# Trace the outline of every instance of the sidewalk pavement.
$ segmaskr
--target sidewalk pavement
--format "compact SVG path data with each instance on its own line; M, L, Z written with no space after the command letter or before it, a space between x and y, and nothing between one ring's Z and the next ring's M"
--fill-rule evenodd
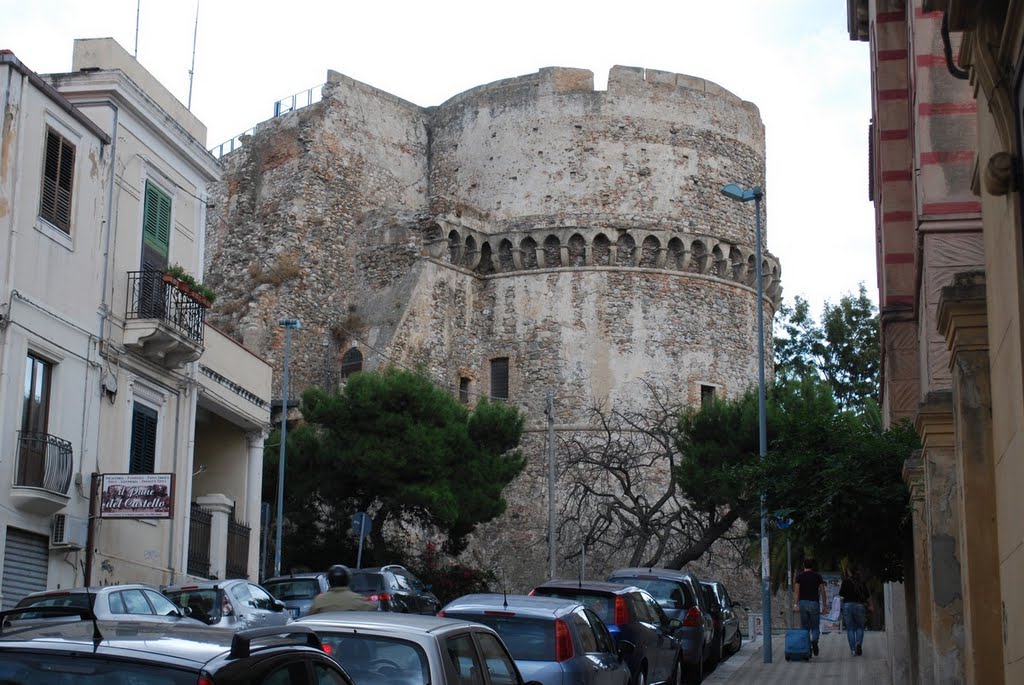
M822 634L819 643L820 654L807 662L785 662L784 634L774 634L772 642L773 664L764 664L761 638L743 644L741 650L722 663L704 679L704 685L819 685L823 683L849 685L892 685L887 662L885 633L881 631L867 631L863 645L863 656L851 656L845 632Z

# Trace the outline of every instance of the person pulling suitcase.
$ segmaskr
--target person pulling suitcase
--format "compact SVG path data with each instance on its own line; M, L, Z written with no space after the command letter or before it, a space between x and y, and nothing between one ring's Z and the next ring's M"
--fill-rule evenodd
M819 652L818 642L820 635L820 618L824 609L827 605L826 590L826 585L823 577L814 570L815 562L813 558L806 558L803 563L803 571L796 577L794 587L794 609L799 610L801 630L807 633L813 655L817 656Z

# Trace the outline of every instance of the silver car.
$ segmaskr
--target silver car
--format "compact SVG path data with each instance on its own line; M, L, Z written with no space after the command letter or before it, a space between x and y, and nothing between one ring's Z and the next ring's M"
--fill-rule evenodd
M508 650L492 629L476 623L421 615L375 612L348 612L323 613L301 618L293 623L311 628L320 638L324 648L359 685L464 685L469 682L478 685L523 685L523 678Z
M630 680L630 671L625 658L634 651L636 645L623 639L616 645L606 626L595 613L578 602L565 599L519 595L473 594L456 599L444 607L439 615L482 623L494 629L508 648L524 677L548 685L575 683L582 685L626 685Z
M142 584L124 584L93 587L70 588L32 593L20 600L14 608L19 609L27 607L58 607L89 608L99 620L137 620L200 625L197 621L187 617L185 611L171 600L153 587ZM11 620L27 620L43 617L30 613L23 613Z
M284 603L287 610L296 618L307 615L315 597L329 589L326 573L322 572L286 575L265 579L262 583L262 587Z
M243 579L205 581L167 587L163 593L188 611L190 616L210 626L235 630L288 624L292 615L285 609L285 605L260 586Z

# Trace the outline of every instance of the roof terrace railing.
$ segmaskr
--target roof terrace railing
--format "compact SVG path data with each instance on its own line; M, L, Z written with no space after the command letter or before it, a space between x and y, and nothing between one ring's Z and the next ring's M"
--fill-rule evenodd
M324 83L276 101L273 107L273 119L301 108L314 104L322 99ZM258 127L257 125L208 150L215 158L220 159L225 155L241 147L244 143L244 139L253 135Z

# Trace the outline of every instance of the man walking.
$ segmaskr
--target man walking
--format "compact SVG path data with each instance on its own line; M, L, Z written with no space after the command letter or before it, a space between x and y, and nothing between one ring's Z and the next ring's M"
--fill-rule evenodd
M327 573L327 578L330 588L315 597L309 611L310 615L327 612L340 611L372 611L376 610L376 605L349 589L350 575L349 569L343 565L337 564L330 567Z
M846 625L848 641L852 656L861 656L866 622L866 616L870 595L858 569L851 566L848 575L843 578L839 593L843 601L843 619Z
M813 656L819 655L820 619L821 614L826 604L826 586L823 577L814 570L815 562L812 558L806 558L803 563L803 571L796 577L794 587L794 609L799 610L801 629L809 631Z

